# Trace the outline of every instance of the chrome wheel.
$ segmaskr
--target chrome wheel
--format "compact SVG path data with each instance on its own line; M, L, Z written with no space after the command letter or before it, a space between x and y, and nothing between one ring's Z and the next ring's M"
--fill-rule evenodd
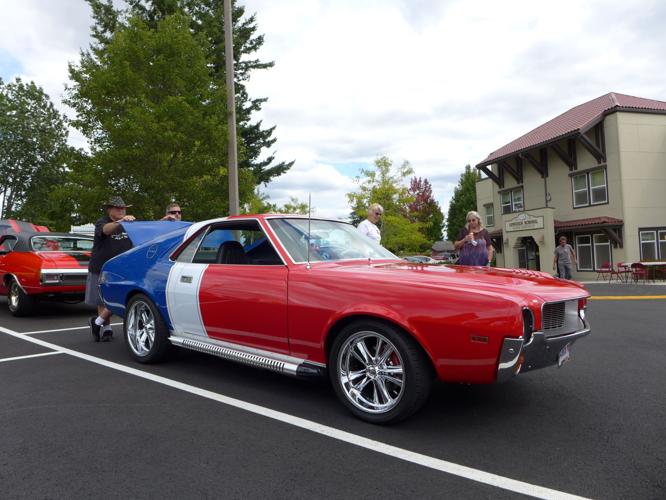
M8 285L8 298L7 302L9 311L15 316L23 316L28 315L33 312L37 302L36 298L25 293L20 286L16 279L12 279Z
M127 315L126 330L128 345L135 355L139 357L144 357L150 354L152 348L155 342L155 318L151 309L148 304L142 301L136 301L131 304Z
M19 294L21 291L17 282L12 280L9 291L8 298L8 305L9 309L13 312L18 310L19 306L20 299Z
M386 337L376 332L370 331L360 331L349 337L340 349L337 371L340 385L346 397L356 408L368 413L379 414L388 412L397 406L403 395L405 383L405 371L402 356L393 343Z

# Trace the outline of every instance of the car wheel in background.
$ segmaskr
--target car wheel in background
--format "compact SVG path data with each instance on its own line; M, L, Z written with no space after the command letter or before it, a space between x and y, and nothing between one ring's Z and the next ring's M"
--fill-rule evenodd
M11 279L8 288L8 306L11 313L17 317L29 315L34 311L37 301L35 298L25 294L15 279Z
M168 330L161 315L151 300L143 294L137 294L128 303L124 321L124 337L131 354L136 360L142 363L155 363L163 360L170 354L172 347L168 339Z
M337 396L350 411L358 417L369 422L385 424L398 422L417 412L428 398L433 377L433 372L430 361L415 340L395 327L374 320L367 320L354 323L346 327L335 340L332 346L329 362L329 374Z

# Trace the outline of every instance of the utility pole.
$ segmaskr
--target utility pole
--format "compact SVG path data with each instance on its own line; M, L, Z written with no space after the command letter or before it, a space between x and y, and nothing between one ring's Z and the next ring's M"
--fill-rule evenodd
M223 12L224 18L225 58L225 63L227 102L228 153L229 211L229 215L239 215L238 175L237 154L236 122L235 103L234 72L233 39L233 22L232 15L231 0L224 0Z

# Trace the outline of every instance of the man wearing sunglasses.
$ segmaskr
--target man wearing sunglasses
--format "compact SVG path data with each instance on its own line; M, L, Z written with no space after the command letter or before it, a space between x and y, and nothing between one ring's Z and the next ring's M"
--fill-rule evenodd
M180 221L182 217L182 212L179 203L173 202L166 206L165 215L161 220Z

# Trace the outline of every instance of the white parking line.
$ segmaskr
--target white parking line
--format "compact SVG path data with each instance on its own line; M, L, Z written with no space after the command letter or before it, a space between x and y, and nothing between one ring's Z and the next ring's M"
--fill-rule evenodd
M477 482L538 498L549 499L581 499L582 497L516 480L410 451L357 435L315 422L230 397L160 376L122 365L53 344L1 327L0 331L14 337L112 369L148 380L259 415L366 449L408 462Z
M31 335L45 333L60 332L64 331L79 330L90 329L90 326L84 326L82 327L76 327L56 329L27 332L21 332L22 335ZM110 326L114 326L123 325L122 321L117 323L111 323Z
M59 351L55 351L53 352L49 352L37 354L21 356L8 358L0 359L0 363L5 362L18 360L22 360L32 358L52 355L57 354L61 354L63 353Z

